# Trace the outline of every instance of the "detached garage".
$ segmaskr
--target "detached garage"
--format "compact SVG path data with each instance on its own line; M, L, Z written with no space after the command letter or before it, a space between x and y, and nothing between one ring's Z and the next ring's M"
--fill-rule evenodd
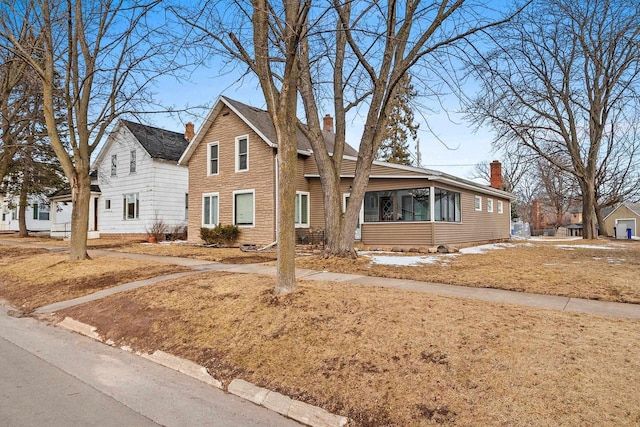
M640 203L630 203L626 202L620 204L607 215L604 220L607 234L618 239L625 239L638 236L638 226L640 223Z

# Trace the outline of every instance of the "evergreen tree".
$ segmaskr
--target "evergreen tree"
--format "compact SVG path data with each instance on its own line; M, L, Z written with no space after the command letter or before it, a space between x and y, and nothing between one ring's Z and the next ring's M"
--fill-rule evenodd
M378 151L378 159L392 163L410 166L414 165L419 167L420 165L413 161L411 151L409 145L409 137L416 143L418 142L417 137L418 124L414 122L414 114L410 105L411 101L417 96L417 92L411 82L411 76L407 73L399 83L396 93L392 101L393 105L391 110L390 119L386 128L386 135Z

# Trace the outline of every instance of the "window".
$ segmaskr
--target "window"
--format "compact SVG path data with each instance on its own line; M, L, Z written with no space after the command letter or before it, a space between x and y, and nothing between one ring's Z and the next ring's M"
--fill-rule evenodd
M214 142L207 145L207 156L208 168L207 175L217 175L219 170L219 146L218 142Z
M430 188L426 188L407 189L388 191L374 191L365 193L364 206L365 222L415 221L430 221Z
M33 206L33 219L36 220L48 221L50 218L49 219L50 212L50 206L44 203L34 203Z
M105 199L105 210L110 210L111 208L111 200L109 199Z
M234 191L233 194L234 198L233 205L233 212L234 224L238 226L250 227L254 226L254 190L246 190L244 191Z
M117 174L117 154L116 156L115 154L111 156L111 176L116 176Z
M188 204L189 206L188 199L188 193L185 193L185 220L189 219L188 218Z
M493 199L487 198L487 212L493 212Z
M437 188L435 188L435 202L434 209L435 221L460 222L461 220L460 197L460 193L448 190Z
M297 192L295 202L295 223L296 227L309 227L309 193L305 192Z
M133 193L131 194L127 194L123 196L123 219L126 220L139 219L139 200L138 193Z
M248 141L248 136L236 137L236 161L235 168L236 172L247 171L249 167Z
M474 196L474 205L475 211L481 211L482 209L482 200L481 196L476 196L478 195Z
M136 151L135 149L130 151L130 173L135 173L136 171Z
M218 224L219 210L218 204L219 198L218 193L208 193L203 195L203 214L202 225L205 227L212 227Z
M501 201L497 201L497 210L498 214L503 214L503 202Z

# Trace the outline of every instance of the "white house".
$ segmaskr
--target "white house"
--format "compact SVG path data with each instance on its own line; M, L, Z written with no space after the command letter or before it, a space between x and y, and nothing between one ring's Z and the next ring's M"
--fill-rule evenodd
M39 196L29 196L25 214L26 226L28 231L50 231L51 227L50 214L50 206L45 195ZM0 231L19 231L18 208L18 202L17 198L12 198L0 195ZM59 220L64 220L70 218L70 213L62 205L58 207L58 216Z
M105 142L93 165L92 197L90 212L89 238L105 235L119 235L146 234L154 222L159 220L171 227L186 224L188 207L187 203L188 175L187 168L176 164L189 142L183 134L124 120L120 120ZM192 135L193 125L188 123L186 136ZM65 199L53 197L52 202L59 203Z

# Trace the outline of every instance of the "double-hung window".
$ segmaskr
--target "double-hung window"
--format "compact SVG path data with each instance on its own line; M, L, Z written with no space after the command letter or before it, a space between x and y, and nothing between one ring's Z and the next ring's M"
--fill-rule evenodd
M117 175L117 155L115 154L111 156L111 174L110 174L112 177Z
M295 227L309 227L309 193L305 192L296 192L295 205Z
M215 142L207 144L207 175L217 175L219 172L219 142Z
M123 197L123 219L127 220L139 219L139 197L138 193L132 193L130 194L125 194Z
M493 199L487 198L487 212L493 212Z
M497 208L498 214L503 214L503 202L501 201L497 201Z
M481 196L476 195L475 197L474 195L474 207L475 211L481 211L482 209L482 200Z
M249 159L248 140L248 136L244 135L236 138L235 150L236 152L235 168L236 172L247 171L249 168Z
M203 196L203 214L202 225L205 227L213 227L217 225L219 216L219 193L204 193Z
M135 173L136 171L136 151L135 149L130 151L130 173Z
M242 190L233 192L233 214L234 224L240 227L252 227L256 224L254 222L255 200L255 195L254 190Z

